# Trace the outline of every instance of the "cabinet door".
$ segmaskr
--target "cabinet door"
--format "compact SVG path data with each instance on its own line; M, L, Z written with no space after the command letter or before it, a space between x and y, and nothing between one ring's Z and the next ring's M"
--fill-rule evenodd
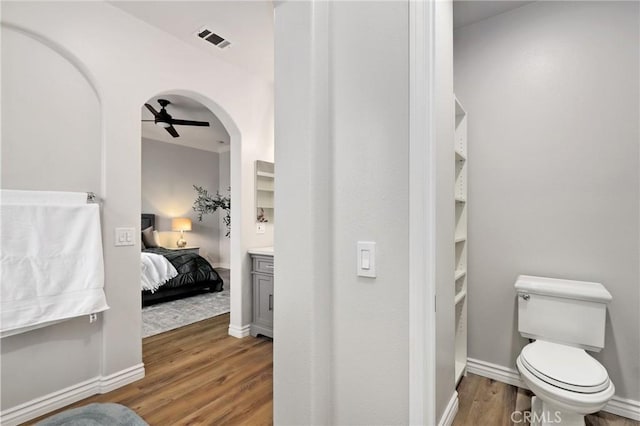
M274 306L273 293L273 276L260 274L254 274L253 278L254 316L254 322L258 324L271 327L273 323L273 310Z

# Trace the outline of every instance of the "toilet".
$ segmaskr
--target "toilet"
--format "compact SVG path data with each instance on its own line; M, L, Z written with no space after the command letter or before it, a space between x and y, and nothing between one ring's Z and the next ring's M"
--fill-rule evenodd
M559 425L584 426L584 415L600 411L614 395L615 389L605 368L585 351L599 352L604 346L606 309L612 297L602 284L590 282L577 281L520 275L515 284L518 303L518 330L522 336L535 340L524 347L517 359L516 363L522 379L533 393L531 413L531 426Z

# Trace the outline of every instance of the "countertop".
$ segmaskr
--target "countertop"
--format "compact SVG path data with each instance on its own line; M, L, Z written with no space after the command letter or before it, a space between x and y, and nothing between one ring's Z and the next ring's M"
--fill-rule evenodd
M274 256L274 252L273 247L263 247L259 248L253 248L248 250L249 255L250 254L259 255Z

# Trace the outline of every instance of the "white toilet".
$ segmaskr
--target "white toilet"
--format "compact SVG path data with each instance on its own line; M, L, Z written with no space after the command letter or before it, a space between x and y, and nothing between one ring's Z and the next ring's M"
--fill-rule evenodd
M535 395L532 400L531 425L584 425L584 415L600 411L614 395L615 388L605 368L584 350L599 352L604 346L606 308L612 297L602 284L520 275L515 283L518 299L518 328L521 335L536 341L525 346L517 359L517 366L523 380Z

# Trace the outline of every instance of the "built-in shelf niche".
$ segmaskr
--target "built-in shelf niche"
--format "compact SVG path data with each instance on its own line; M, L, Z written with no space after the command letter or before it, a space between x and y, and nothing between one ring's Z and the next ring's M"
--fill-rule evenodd
M275 172L274 163L257 160L256 165L256 221L264 223L273 223L274 219L274 184Z
M468 160L467 139L467 115L461 104L454 95L455 113L454 150L455 172L454 197L455 209L455 219L454 242L455 248L454 283L455 337L454 369L456 385L466 372L467 356L467 309L468 293L467 284L468 280L467 267L467 257L468 243L467 234L468 186L467 177Z

